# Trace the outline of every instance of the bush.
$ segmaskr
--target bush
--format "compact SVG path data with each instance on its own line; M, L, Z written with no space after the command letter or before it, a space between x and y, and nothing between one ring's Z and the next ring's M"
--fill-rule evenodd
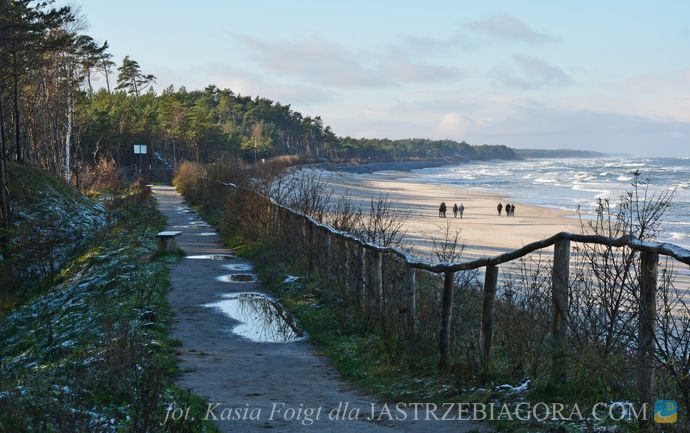
M185 161L178 166L173 179L173 184L182 195L192 204L199 204L203 201L204 185L207 179L207 167L200 163Z
M105 192L115 194L119 193L124 189L125 185L123 172L117 166L116 162L112 158L100 157L95 164L83 166L78 177L78 187L83 193L92 194Z

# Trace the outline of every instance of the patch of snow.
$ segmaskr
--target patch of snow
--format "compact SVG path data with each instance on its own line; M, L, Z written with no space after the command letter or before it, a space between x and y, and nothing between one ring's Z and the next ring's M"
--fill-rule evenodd
M299 280L300 278L299 276L287 275L283 281L283 284L291 284Z
M496 386L493 390L497 392L503 392L507 393L512 394L522 393L528 390L531 380L526 377L519 385L515 386L508 384L504 384Z

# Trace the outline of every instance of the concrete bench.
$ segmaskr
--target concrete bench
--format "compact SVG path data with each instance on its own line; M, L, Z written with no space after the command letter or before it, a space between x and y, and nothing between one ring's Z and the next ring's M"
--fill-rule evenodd
M161 231L156 236L160 242L160 247L162 251L169 252L175 252L178 248L176 238L183 232L179 231Z

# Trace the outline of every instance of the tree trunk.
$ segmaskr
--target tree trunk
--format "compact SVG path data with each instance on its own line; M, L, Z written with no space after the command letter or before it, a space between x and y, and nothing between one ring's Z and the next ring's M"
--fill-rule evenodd
M71 155L72 145L73 123L73 98L71 84L68 80L67 101L67 126L65 140L65 166L64 168L65 180L69 183L71 179Z
M21 118L19 104L19 75L16 56L16 52L12 54L13 60L13 102L15 126L15 135L16 157L17 162L23 163L23 157L21 143L21 127L20 122Z
M104 66L104 72L106 84L106 88L108 93L111 93L110 83L109 78L109 74L108 67L106 66Z
M5 122L4 107L2 101L2 97L4 90L2 86L0 85L0 164L0 215L4 226L2 238L0 241L3 252L3 256L7 240L6 230L9 229L10 218L9 187L9 182L7 168L7 156L5 126Z

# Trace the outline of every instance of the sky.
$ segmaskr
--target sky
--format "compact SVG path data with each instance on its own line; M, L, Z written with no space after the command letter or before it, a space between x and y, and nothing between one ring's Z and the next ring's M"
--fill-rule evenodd
M287 104L304 115L320 115L336 134L356 137L461 139L473 144L498 144L526 148L565 148L627 153L642 156L690 156L690 1L591 1L565 2L541 1L371 1L284 1L76 0L68 3L80 7L89 25L87 33L100 41L107 41L118 65L126 54L139 62L143 71L157 76L157 91L172 85L194 90L212 84L245 95L257 95Z

